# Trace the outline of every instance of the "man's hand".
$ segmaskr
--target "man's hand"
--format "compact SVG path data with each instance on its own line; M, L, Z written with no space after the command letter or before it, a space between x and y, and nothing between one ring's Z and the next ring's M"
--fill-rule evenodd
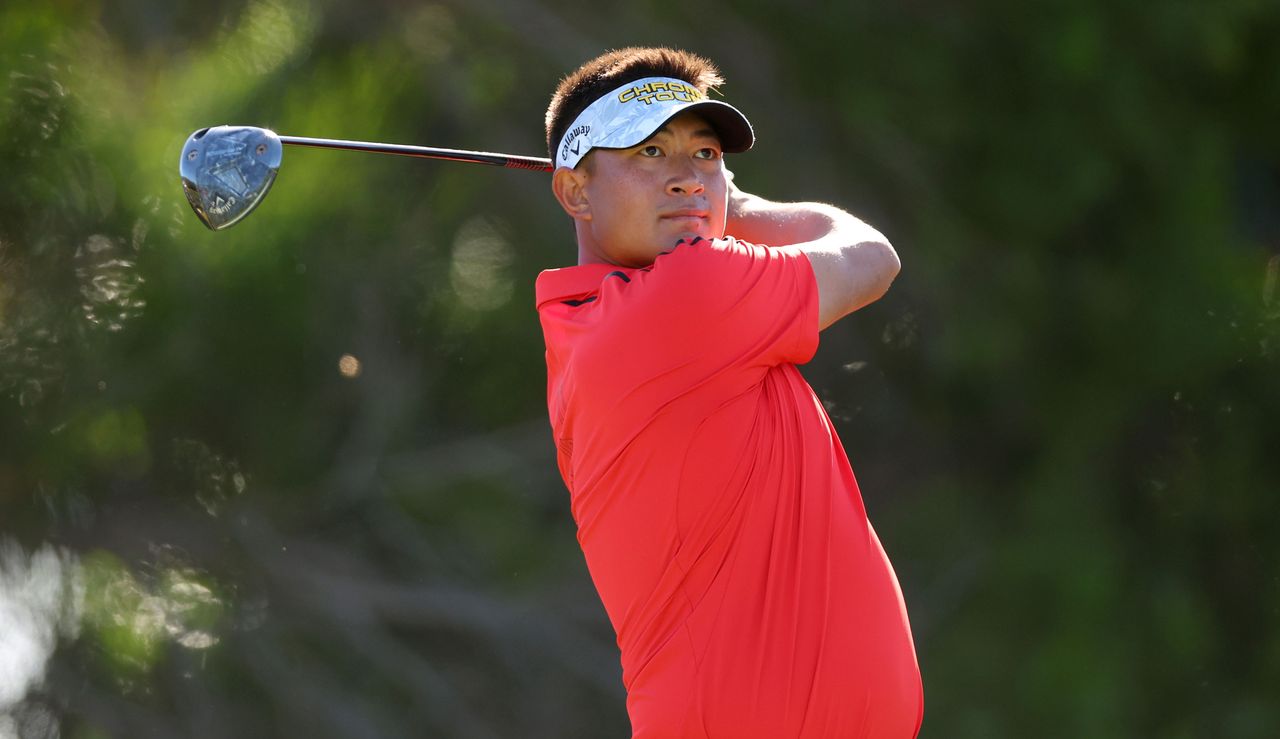
M900 268L898 256L886 238L875 229L848 213L833 206L816 203L776 203L746 192L737 187L732 174L726 170L728 189L727 235L752 243L771 246L795 246L806 254L814 271L819 293L819 330L824 329L846 315L875 301L885 294Z

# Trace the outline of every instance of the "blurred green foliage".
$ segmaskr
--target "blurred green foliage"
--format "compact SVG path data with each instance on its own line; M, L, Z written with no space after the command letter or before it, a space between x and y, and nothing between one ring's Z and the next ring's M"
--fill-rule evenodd
M897 244L905 269L888 298L830 329L806 374L836 421L908 600L926 687L925 737L1273 737L1280 731L1280 382L1280 143L1280 6L1266 2L881 3L645 2L582 8L566 2L343 3L336 0L257 0L190 3L15 0L0 6L0 540L0 593L48 648L33 673L16 673L0 696L0 735L92 737L191 736L624 736L627 727L612 635L581 561L545 422L543 353L531 289L538 270L571 262L572 234L539 174L325 151L289 150L272 194L249 220L222 234L203 230L180 195L175 162L188 133L220 122L267 126L284 133L541 154L541 116L558 76L607 47L660 43L701 50L726 70L726 93L756 124L758 148L729 161L743 187L772 198L835 201L875 223ZM344 355L358 359L358 375L338 371Z

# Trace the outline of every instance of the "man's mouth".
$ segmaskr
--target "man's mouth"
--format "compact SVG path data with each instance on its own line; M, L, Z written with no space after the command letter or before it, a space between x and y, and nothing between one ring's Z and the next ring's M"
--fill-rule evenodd
M682 209L663 214L661 218L665 220L689 220L693 221L702 220L706 220L709 216L709 212L705 210L693 209Z

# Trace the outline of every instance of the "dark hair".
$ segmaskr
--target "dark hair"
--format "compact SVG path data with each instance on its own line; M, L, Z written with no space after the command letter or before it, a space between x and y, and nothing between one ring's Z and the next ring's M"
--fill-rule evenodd
M724 81L718 69L711 61L689 52L667 48L628 47L603 54L585 63L559 83L547 109L545 119L548 153L554 158L554 151L568 127L583 110L602 95L629 82L647 77L671 77L689 83L705 94L714 89Z

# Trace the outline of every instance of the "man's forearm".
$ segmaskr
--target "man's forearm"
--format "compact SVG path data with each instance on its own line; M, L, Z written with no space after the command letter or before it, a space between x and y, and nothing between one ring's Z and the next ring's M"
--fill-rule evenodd
M742 191L731 184L726 231L729 235L744 241L771 246L794 246L805 252L814 270L819 289L820 328L825 328L840 318L880 298L885 293L900 269L900 262L894 249L880 232L849 213L833 206L816 203L777 203Z
M834 206L818 203L781 203L772 201L735 189L731 192L726 233L743 241L770 246L802 245L829 240L836 235L839 241L858 240L885 240L881 234L854 216Z

